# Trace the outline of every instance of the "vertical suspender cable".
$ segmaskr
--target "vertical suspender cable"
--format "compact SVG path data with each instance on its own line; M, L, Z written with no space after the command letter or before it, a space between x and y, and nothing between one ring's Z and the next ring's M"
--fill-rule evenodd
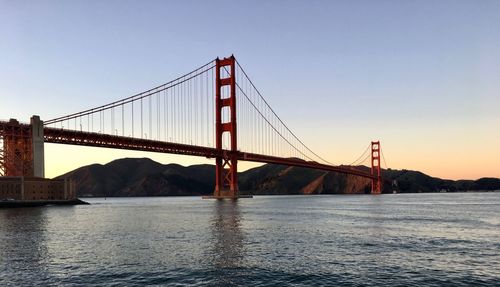
M141 138L143 138L143 100L142 96L140 101L141 115Z

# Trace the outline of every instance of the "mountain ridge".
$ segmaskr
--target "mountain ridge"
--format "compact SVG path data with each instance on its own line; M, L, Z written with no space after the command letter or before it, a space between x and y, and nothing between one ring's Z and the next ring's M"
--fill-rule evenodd
M162 164L147 158L125 158L112 161L106 164L93 164L81 167L57 177L61 179L72 179L76 184L77 194L81 197L104 196L161 196L208 195L212 193L215 185L215 166L206 164L193 165L185 167L178 164ZM239 173L239 188L241 194L268 195L295 194L356 194L369 193L371 189L371 180L361 177L299 167L294 167L272 164L267 164ZM435 192L445 191L449 192L477 190L500 190L500 179L487 177L476 180L459 180L455 181L433 177L418 171L386 169L382 173L384 178L383 193ZM369 170L368 167L360 166L359 168Z

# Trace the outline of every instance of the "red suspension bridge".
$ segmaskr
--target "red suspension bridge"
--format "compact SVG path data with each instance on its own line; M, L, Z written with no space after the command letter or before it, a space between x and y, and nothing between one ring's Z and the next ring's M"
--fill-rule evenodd
M222 59L216 59L176 79L138 94L102 106L41 122L38 116L34 116L29 124L20 123L15 120L0 121L0 176L15 176L44 177L44 143L54 143L167 153L214 158L216 165L215 198L238 198L238 161L279 164L337 172L371 179L373 194L381 193L382 183L380 160L382 155L379 141L372 142L357 160L347 165L334 165L315 153L294 134L269 105L235 58L231 57ZM366 160L370 161L371 171L358 167Z

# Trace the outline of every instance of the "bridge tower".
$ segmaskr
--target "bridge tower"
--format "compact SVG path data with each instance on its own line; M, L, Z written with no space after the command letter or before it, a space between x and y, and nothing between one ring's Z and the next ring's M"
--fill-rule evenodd
M373 142L372 140L371 145L371 172L372 176L374 176L377 178L372 178L372 189L371 193L374 194L380 194L382 189L382 182L380 164L380 143L379 141Z
M215 130L216 134L216 149L221 152L221 156L216 156L216 179L214 195L215 198L238 198L237 152L237 135L236 112L236 93L235 60L234 56L222 59L216 58L215 100L216 116ZM230 136L230 151L223 150L223 139L225 134ZM225 73L221 73L221 70L228 71ZM222 78L223 74L228 76Z

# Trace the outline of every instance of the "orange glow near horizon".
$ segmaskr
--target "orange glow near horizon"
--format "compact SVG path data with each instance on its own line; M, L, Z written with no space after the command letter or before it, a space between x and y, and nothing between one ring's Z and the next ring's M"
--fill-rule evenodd
M500 177L500 171L496 163L500 162L500 152L491 147L500 146L500 138L492 133L490 137L470 139L465 142L466 134L461 140L457 139L457 144L450 146L444 142L439 141L439 136L435 141L429 142L422 141L418 143L418 153L413 145L411 149L405 142L394 142L387 139L387 144L381 141L382 151L387 160L388 167L394 169L404 169L420 171L430 176L439 178L456 180L463 179L478 179L484 177ZM53 178L83 166L97 163L104 164L120 158L149 158L163 164L173 163L185 166L197 164L214 164L214 160L197 157L154 153L150 152L132 151L90 147L72 146L57 144L45 144L45 161L46 177ZM351 146L339 147L346 152L333 153L329 152L324 153L328 159L337 157L340 161L344 157L344 164L357 155ZM239 172L262 165L257 163L239 161ZM473 147L477 147L478 151L474 153L466 152ZM386 167L384 162L381 167ZM335 163L339 161L331 160Z

